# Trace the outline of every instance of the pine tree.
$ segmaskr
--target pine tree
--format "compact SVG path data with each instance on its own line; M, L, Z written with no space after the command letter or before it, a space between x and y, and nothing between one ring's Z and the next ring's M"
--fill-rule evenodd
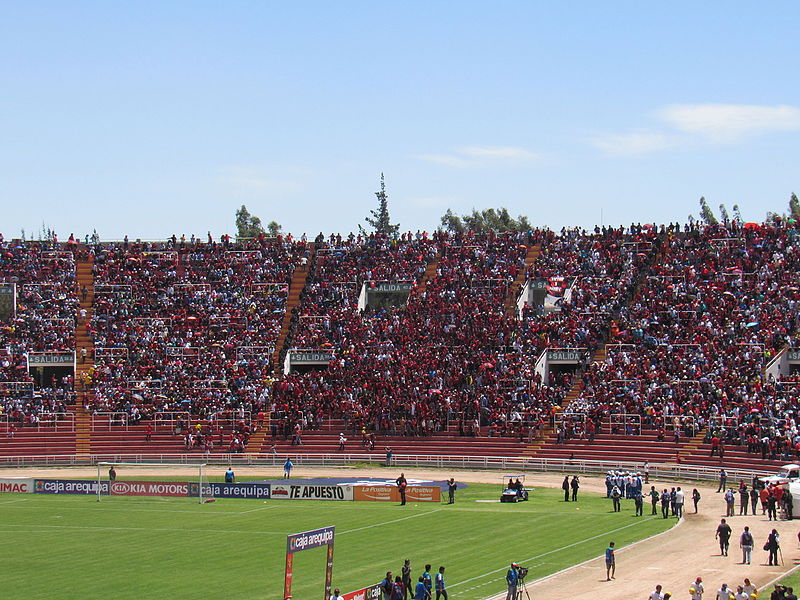
M236 211L236 216L237 238L253 238L265 233L260 218L250 214L245 205L242 205L240 209Z
M795 193L792 193L790 198L789 205L789 211L790 217L796 220L800 220L800 201Z
M704 197L701 196L699 203L701 208L700 215L701 219L708 225L718 225L718 221L712 210L708 205Z
M386 235L390 237L396 237L399 231L399 224L392 224L388 208L388 195L385 189L384 173L381 173L380 186L380 191L374 193L378 199L378 209L370 211L371 217L365 218L366 223L373 228L376 234ZM358 227L363 235L367 233L361 225Z

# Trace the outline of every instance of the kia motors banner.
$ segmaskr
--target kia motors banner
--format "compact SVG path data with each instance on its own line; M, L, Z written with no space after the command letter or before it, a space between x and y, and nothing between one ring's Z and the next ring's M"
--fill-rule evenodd
M69 480L47 479L36 479L34 482L34 493L59 494L97 494L98 489L96 480ZM101 481L100 494L108 494L108 481Z
M270 499L270 484L248 483L203 483L203 497L225 498ZM189 496L198 497L199 484L192 481L189 485Z
M34 478L0 478L0 493L33 493L34 489Z
M357 501L377 501L400 502L400 495L397 487L389 485L357 485L353 487L353 499ZM406 486L406 500L412 502L441 502L441 489L437 486L414 486Z
M142 496L179 497L185 497L189 495L189 484L185 482L138 481L116 481L111 484L111 495Z
M320 500L353 500L353 485L313 485L301 484L297 485L293 484L270 484L270 493L272 499L297 499Z
M380 600L382 596L381 589L379 583L353 592L351 592L342 595L343 600Z

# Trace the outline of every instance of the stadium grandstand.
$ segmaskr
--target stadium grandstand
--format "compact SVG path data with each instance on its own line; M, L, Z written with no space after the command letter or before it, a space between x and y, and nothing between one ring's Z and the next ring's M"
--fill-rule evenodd
M596 459L768 470L799 455L800 348L797 338L799 243L795 225L780 221L767 224L677 225L493 234L408 233L395 237L319 235L313 242L286 237L212 241L171 239L161 242L2 241L0 248L0 451L3 456L205 455L368 452L410 454Z

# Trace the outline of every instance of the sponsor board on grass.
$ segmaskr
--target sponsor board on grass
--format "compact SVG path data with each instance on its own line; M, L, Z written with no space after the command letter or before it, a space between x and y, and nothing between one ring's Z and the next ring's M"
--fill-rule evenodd
M270 484L248 483L212 483L203 483L203 497L226 498L263 499L270 499ZM198 497L199 483L193 482L189 482L189 496Z
M344 600L379 600L381 597L381 589L379 583L365 588L341 595Z
M332 526L295 534L291 534L287 536L287 553L290 554L298 551L305 550L331 544L334 539L335 527Z
M297 484L270 484L270 493L272 499L297 499L320 500L343 500L341 501L353 500L353 486L349 485L319 485Z
M399 491L396 486L386 485L359 485L353 487L353 499L357 501L377 501L400 502L400 496ZM408 486L406 489L406 500L410 502L441 502L441 489L437 486Z
M34 478L0 478L0 493L33 493L34 489Z
M111 484L111 495L139 496L183 497L188 496L189 486L188 482L171 482L149 481L116 481Z
M34 482L34 493L59 494L97 494L98 481L94 480L71 480L49 479L36 479ZM100 494L108 494L108 481L100 481Z

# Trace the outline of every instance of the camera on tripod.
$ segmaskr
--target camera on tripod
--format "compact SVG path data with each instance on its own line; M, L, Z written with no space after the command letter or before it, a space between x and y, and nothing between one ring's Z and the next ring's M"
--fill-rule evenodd
M527 575L529 570L527 567L519 566L517 568L518 575L518 579L521 583Z

